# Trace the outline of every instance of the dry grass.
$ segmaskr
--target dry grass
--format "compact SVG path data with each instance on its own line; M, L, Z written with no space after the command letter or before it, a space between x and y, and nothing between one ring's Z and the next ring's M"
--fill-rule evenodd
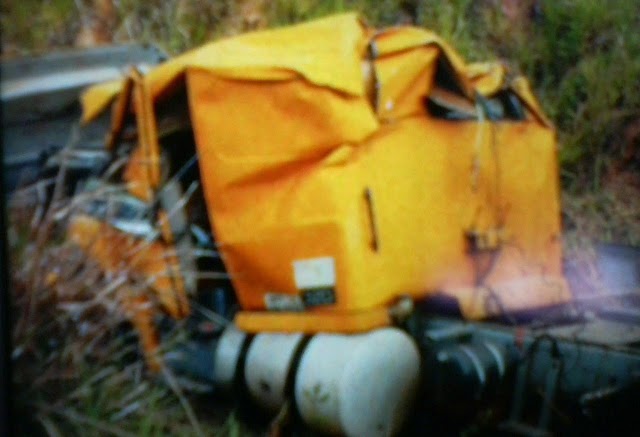
M565 265L573 293L577 298L584 299L597 296L606 296L617 290L608 290L598 269L598 260L596 248L598 243L610 243L640 246L640 176L632 171L615 172L611 171L604 179L603 185L599 191L588 190L581 193L565 194L563 198L563 222L564 227L563 240Z
M240 426L233 415L229 415L229 406L221 407L222 414L208 411L204 419L199 418L191 403L191 396L184 393L178 378L165 366L156 374L149 372L139 351L137 336L128 321L126 312L120 304L120 294L134 292L149 294L145 281L136 277L124 265L119 271L106 273L80 250L65 240L64 235L68 220L75 210L91 200L91 194L66 198L57 185L54 189L54 200L46 209L36 194L39 186L25 187L13 196L9 210L10 222L9 237L12 270L13 360L14 375L13 390L17 410L16 421L18 433L27 435L43 431L50 435L237 435ZM166 334L162 353L185 336L181 323L174 323L174 328ZM40 188L49 183L63 183L60 176L56 181L41 181Z

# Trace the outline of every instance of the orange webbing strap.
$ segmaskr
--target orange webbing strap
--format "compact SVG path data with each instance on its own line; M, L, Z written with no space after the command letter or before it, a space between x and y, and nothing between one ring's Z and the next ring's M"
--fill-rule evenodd
M130 289L124 288L121 297L121 301L124 309L127 316L138 333L140 344L143 350L145 360L150 370L157 372L162 368L162 359L159 353L159 341L158 334L153 321L154 310L152 306L152 302L145 296L133 296Z
M105 145L108 150L113 150L119 142L121 138L127 116L131 106L131 98L133 86L132 72L125 79L122 90L119 95L116 103L113 109L111 120L111 127L106 139Z
M160 184L160 154L154 105L145 80L143 75L137 69L133 68L130 76L134 84L133 93L139 141L139 146L141 150L146 169L146 173L150 188L157 188Z

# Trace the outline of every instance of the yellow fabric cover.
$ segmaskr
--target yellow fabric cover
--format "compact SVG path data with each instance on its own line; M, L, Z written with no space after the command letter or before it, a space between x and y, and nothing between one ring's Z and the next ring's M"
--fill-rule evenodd
M291 27L248 34L210 44L169 61L144 77L151 100L171 98L171 91L186 83L206 203L216 239L243 310L288 309L311 296L334 299L333 303L305 308L317 315L327 314L332 331L339 330L335 316L379 311L404 294L419 299L440 293L457 299L465 317L478 318L510 311L531 309L566 301L570 298L561 270L558 175L555 136L526 82L505 83L505 68L495 63L468 65L434 33L413 27L401 27L379 32L366 28L355 14L345 14ZM510 87L527 109L529 117L521 121L487 121L480 113L477 120L457 121L434 117L426 109L425 100L437 85L434 78L444 62L468 105L478 107L475 94L487 96ZM105 110L115 95L108 90L91 89L84 97L86 121ZM248 330L296 330L291 317L264 325L243 315ZM374 324L389 323L388 317L370 317Z

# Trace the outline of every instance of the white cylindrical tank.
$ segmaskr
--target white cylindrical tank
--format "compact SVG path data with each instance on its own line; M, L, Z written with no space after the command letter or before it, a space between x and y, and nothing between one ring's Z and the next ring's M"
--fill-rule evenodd
M397 434L411 408L420 380L420 355L412 338L404 331L394 328L385 328L357 335L317 334L304 344L302 334L288 334L266 333L256 335L246 347L247 335L231 325L221 336L215 356L215 381L222 388L231 389L238 375L242 375L246 389L257 404L274 413L278 412L288 398L294 401L300 416L310 427L326 433L353 436L388 436ZM293 374L293 393L287 393L287 378ZM241 357L243 344L247 350L243 368Z
M239 330L233 325L229 325L222 334L217 345L214 357L214 379L216 386L224 390L228 391L232 390L235 381L236 373L243 345L247 337L247 334Z
M419 384L420 356L417 347L411 337L403 331L393 328L386 328L359 335L340 335L320 334L311 339L299 363L295 381L295 402L303 420L313 428L332 434L345 434L349 436L388 436L397 434L411 408Z
M253 340L247 353L244 371L244 376L247 389L253 399L264 408L276 414L285 403L285 385L297 346L303 338L303 334L257 334Z

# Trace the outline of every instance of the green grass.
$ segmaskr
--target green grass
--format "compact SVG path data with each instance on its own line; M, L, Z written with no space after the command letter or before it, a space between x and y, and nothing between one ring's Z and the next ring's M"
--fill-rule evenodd
M1 3L0 9L1 13L0 22L2 29L3 51L12 51L22 54L32 52L43 52L54 46L69 46L73 40L73 35L79 28L78 20L79 14L73 0L57 0L53 1L31 0L6 0Z
M603 175L619 156L623 147L621 135L627 125L640 119L640 42L636 32L640 25L640 2L620 0L596 2L584 0L547 0L538 2L539 9L527 13L523 20L510 22L498 9L478 6L478 2L458 0L450 2L425 1L421 23L442 33L469 59L498 57L507 61L514 72L521 72L529 78L546 111L558 127L565 188L574 191L597 190Z

